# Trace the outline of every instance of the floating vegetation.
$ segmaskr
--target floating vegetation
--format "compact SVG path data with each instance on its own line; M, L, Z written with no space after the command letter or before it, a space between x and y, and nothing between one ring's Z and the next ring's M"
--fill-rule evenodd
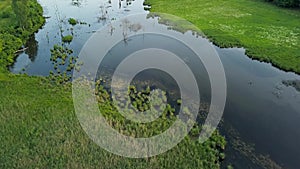
M51 80L57 82L55 83L62 84L68 82L71 80L71 76L67 74L70 72L75 68L76 59L77 60L75 56L72 56L73 52L73 50L63 45L54 45L52 49L50 50L51 54L51 56L50 60L54 66L54 68L55 72L51 71L50 74L50 78ZM65 68L62 70L60 69Z
M69 18L68 21L69 24L73 26L77 25L78 24L83 25L87 25L87 23L83 21L79 21L79 20L73 18ZM72 29L72 28L71 27L71 29Z
M70 23L73 27L74 26L79 22L77 20L73 18L69 18L68 23L69 21L69 25Z
M68 36L64 36L63 35L62 40L64 43L68 43L72 42L73 38L73 36L71 35L66 35Z

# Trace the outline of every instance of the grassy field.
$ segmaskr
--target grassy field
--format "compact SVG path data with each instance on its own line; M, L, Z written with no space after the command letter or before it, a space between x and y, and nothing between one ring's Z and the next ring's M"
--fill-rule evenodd
M218 150L217 146L224 146L224 139L219 134L215 134L211 139L204 144L201 144L194 140L188 137L173 149L161 155L147 159L130 159L111 154L102 149L90 140L81 128L73 109L71 89L68 84L60 86L51 85L47 78L30 77L21 75L14 75L0 74L0 136L0 168L113 168L172 168L176 165L176 168L219 168L219 158L223 156ZM102 111L109 111L111 114L118 113L113 111L109 103L102 103Z
M259 60L269 62L282 69L295 72L300 73L300 10L293 10L276 7L275 5L258 0L196 0L146 0L145 4L151 4L151 12L160 12L175 15L183 18L194 24L210 39L216 44L221 47L245 47L248 56Z

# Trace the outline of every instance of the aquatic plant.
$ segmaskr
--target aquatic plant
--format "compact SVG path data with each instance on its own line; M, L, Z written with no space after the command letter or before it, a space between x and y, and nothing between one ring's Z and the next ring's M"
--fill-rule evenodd
M51 80L59 84L64 84L69 82L71 78L71 74L70 76L67 72L71 72L74 68L75 67L76 57L72 56L73 52L73 50L64 45L56 45L58 44L54 45L52 49L50 49L51 55L50 60L54 66L54 68L55 72L50 71ZM64 68L66 69L61 69Z
M70 25L74 26L79 22L77 20L73 18L69 18L68 20L69 24L72 24Z
M64 43L68 43L72 42L73 38L73 36L71 35L66 35L68 36L64 36L63 35L62 40Z

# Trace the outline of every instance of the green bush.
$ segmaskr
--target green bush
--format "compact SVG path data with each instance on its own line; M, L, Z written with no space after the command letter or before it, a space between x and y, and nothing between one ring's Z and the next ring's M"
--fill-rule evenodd
M14 16L14 14L11 8L12 7L9 8L5 10L0 12L0 18L6 19L7 18L12 18L10 17Z
M8 34L0 34L0 40L1 38L0 45L0 59L7 64L5 65L11 65L14 61L15 54L14 54L17 49L22 45L22 40L12 35Z

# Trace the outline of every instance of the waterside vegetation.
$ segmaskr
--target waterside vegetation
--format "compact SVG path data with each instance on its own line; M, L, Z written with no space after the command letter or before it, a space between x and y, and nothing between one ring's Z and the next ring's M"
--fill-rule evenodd
M0 72L7 71L7 66L11 65L14 61L16 57L16 52L22 47L32 34L40 28L44 24L45 20L43 17L43 11L42 7L38 4L36 0L1 0L0 7Z

